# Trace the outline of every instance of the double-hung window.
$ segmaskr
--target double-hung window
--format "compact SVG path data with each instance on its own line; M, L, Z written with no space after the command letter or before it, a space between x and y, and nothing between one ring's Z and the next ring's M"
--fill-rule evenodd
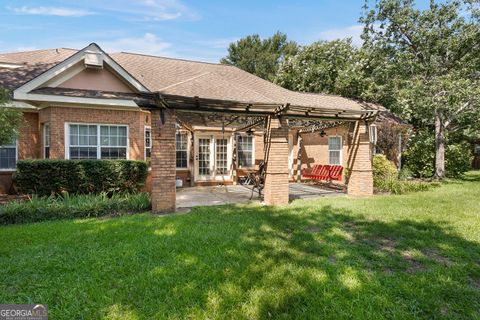
M121 125L104 125L82 124L69 124L69 136L68 155L69 159L127 159L128 131L127 126Z
M0 170L13 170L16 168L17 154L17 148L16 141L12 141L14 142L4 145L0 145Z
M239 135L237 139L237 164L240 168L243 167L253 167L253 162L254 164L253 157L253 137L251 136L243 135Z
M127 142L128 138L127 133L127 126L122 126L110 125L106 126L102 125L100 128L100 139L101 159L127 159Z
M49 159L50 158L49 154L50 152L50 125L47 123L45 123L43 127L43 133L44 151L44 157L45 159Z
M341 165L342 157L341 158L342 148L342 138L339 136L331 136L333 137L329 137L328 141L329 153L329 164L334 165Z
M188 167L188 135L184 133L177 133L176 136L176 168L181 169L189 168Z

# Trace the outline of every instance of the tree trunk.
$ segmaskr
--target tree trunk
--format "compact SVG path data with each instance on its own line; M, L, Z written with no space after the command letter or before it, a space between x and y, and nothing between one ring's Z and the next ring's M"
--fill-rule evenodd
M441 179L445 178L445 133L444 129L443 116L441 110L436 109L435 112L435 173L434 178Z

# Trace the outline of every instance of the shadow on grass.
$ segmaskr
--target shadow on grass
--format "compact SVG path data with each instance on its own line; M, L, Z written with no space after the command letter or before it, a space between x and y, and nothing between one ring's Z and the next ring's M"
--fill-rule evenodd
M106 221L93 220L71 223L69 228L57 231L55 240L45 240L43 256L36 258L34 271L27 254L17 272L4 285L8 293L3 298L13 302L24 302L25 290L32 301L46 302L55 318L101 317L141 319L156 318L285 318L412 318L472 318L480 316L480 246L457 235L444 223L402 220L389 223L368 219L346 210L327 206L315 208L240 206L231 206L195 208L190 215L158 218L147 216L114 219ZM36 288L32 292L21 286L35 280Z

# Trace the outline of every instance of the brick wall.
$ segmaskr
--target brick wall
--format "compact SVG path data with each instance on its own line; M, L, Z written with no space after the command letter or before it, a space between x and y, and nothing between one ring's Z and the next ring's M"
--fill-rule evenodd
M264 200L267 205L281 205L288 204L289 199L288 146L288 136L289 130L286 119L271 119L270 136L265 147L268 148L268 155L265 180L264 195Z
M152 211L156 213L166 213L175 211L176 193L175 179L176 175L176 159L175 150L176 146L175 142L176 138L176 123L175 112L171 110L166 110L164 114L164 124L160 124L160 110L156 110L151 112L152 120L152 152L151 161L152 189L151 193Z
M348 182L348 194L356 196L367 196L373 194L373 181L372 164L371 145L369 140L368 127L363 123L358 122L351 126L350 134L352 138L349 146L348 163L348 167L351 173Z
M65 123L82 123L105 124L115 124L128 125L129 145L129 159L136 160L144 160L144 127L150 125L150 116L148 112L140 111L96 109L71 107L52 107L54 106L39 110L39 118L40 124L50 123L51 140L50 147L50 159L65 159Z
M9 193L12 182L12 172L8 171L0 171L0 194L5 194Z

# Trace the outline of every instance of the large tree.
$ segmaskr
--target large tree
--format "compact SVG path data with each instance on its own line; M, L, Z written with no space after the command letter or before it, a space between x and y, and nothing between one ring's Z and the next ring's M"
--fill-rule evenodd
M22 122L22 113L18 109L14 109L6 106L10 99L9 91L0 88L0 145L10 144L18 134L19 128Z
M394 97L390 107L419 127L433 127L435 136L435 177L440 179L445 177L445 145L446 137L478 126L480 119L480 30L478 0L447 0L437 3L432 0L426 10L417 9L413 0L378 0L374 8L368 9L361 20L365 25L364 38L364 49L377 57L379 62L371 74L376 75L377 84Z
M273 36L262 40L258 34L250 35L235 42L230 44L226 58L221 59L221 63L236 66L246 71L256 75L266 80L273 81L274 77L281 62L287 57L296 53L298 49L298 45L294 42L288 40L286 35L280 32L276 32Z
M371 84L368 68L369 62L369 58L362 49L357 48L352 45L351 39L345 39L347 40L321 41L303 47L295 56L291 56L282 63L278 71L274 81L278 84L288 89L305 92L336 94L348 97L365 99L369 98L369 88Z

